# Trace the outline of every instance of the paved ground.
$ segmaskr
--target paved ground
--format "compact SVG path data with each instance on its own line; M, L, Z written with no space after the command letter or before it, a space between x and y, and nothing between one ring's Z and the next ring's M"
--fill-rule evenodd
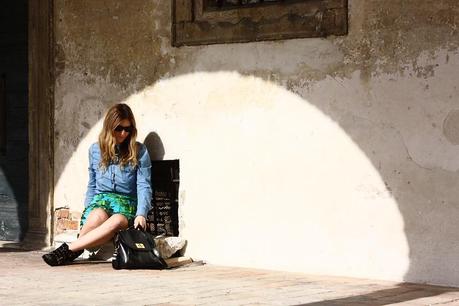
M0 305L182 305L450 305L459 305L459 288L450 288L346 278L312 276L303 274L203 265L192 265L171 270L114 271L109 263L93 263L82 261L68 266L50 267L44 264L41 259L43 252L33 251L23 252L16 250L0 249Z

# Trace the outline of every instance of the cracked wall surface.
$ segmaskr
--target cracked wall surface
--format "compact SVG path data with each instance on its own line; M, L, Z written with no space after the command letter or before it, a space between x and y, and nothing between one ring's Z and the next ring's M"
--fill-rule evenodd
M168 1L60 1L55 2L56 42L55 139L55 206L82 210L86 180L87 146L96 141L105 109L115 102L127 102L133 109L140 127L139 138L142 142L153 132L161 138L165 159L181 159L180 206L181 234L189 240L188 255L220 264L452 285L459 286L458 233L459 106L458 102L459 52L459 2L452 0L401 1L349 0L349 35L341 37L173 48L171 44L171 8ZM289 260L273 263L272 254L280 251Z

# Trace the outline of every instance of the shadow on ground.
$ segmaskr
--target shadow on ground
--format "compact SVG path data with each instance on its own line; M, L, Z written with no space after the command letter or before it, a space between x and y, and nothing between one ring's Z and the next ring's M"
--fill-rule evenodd
M429 287L413 284L401 284L394 288L374 291L366 294L359 295L316 302L301 304L296 306L307 306L352 305L360 305L362 304L375 306L406 302L419 299L432 297L449 292L459 292L459 289L455 290L451 288L444 287L430 286Z

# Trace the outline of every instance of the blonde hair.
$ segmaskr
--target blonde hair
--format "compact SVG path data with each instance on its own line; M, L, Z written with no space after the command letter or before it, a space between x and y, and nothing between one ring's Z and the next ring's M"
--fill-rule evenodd
M132 111L128 105L120 103L111 107L108 111L105 117L102 130L99 136L99 144L101 152L101 159L100 166L102 169L106 169L110 163L114 163L118 162L121 167L123 167L129 164L136 167L138 163L137 155L138 149L136 142L137 133L136 124ZM117 156L116 147L115 128L119 125L121 121L126 119L129 120L131 125L132 129L125 141L120 145L120 149Z

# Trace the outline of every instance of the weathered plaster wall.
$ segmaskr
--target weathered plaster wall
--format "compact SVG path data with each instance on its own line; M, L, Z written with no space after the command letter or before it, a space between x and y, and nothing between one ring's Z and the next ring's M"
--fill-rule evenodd
M104 110L114 102L129 102L137 116L141 142L153 132L160 136L166 159L179 158L181 162L180 214L182 235L189 240L188 254L214 263L319 273L455 285L459 286L458 227L459 112L457 80L459 76L459 4L455 1L402 1L350 0L349 35L342 37L176 48L170 46L170 4L166 1L62 1L56 1L56 41L57 51L55 169L55 206L81 210L86 184L87 147L96 140Z

